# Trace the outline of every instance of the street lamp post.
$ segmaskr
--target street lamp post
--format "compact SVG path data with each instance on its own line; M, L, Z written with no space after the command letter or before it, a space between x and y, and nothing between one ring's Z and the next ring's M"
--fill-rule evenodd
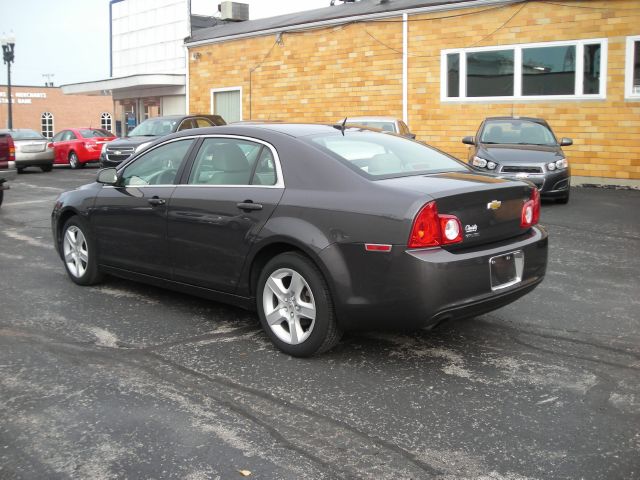
M7 64L7 76L8 80L7 84L8 106L8 129L13 129L12 114L12 107L11 84L11 65L14 61L14 56L15 38L11 35L11 36L2 38L2 46L4 63Z

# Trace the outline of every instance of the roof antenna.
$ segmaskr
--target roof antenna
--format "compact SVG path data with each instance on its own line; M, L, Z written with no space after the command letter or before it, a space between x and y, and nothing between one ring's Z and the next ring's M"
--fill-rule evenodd
M333 127L341 131L343 136L346 128L347 118L346 116L342 123L334 124Z
M343 122L342 121L341 128L342 134L344 137L344 134L346 126L347 121L347 117L346 116Z

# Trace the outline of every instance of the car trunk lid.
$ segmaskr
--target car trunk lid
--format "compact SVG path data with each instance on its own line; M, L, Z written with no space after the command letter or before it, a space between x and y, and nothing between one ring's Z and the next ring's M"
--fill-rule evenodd
M410 189L425 195L424 203L435 200L439 214L455 215L460 221L463 233L463 242L446 248L462 248L499 241L520 235L527 230L520 227L523 205L531 196L532 186L528 183L469 173L443 173L431 175L406 177L383 180L379 181L391 186Z
M45 151L49 142L48 140L42 140L34 139L32 140L27 139L23 140L19 140L15 141L16 151L24 153L37 153Z

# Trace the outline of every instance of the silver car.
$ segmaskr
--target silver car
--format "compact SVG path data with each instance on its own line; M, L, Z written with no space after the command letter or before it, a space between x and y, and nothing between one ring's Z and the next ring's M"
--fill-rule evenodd
M52 171L54 159L54 151L50 144L50 140L34 130L30 129L11 129L13 130L3 129L0 133L10 134L13 139L15 146L15 164L19 174L26 168L32 166L37 166L44 172Z
M410 132L409 128L402 120L389 116L357 116L353 117L347 117L346 125L360 125L366 127L370 127L379 129L383 131L394 133L410 139L415 139L416 135ZM341 123L345 120L341 120L336 123Z

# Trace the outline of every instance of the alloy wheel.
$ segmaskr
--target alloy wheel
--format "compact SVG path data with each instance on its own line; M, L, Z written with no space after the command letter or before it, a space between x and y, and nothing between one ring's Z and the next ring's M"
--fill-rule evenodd
M78 168L79 164L79 161L77 156L75 153L71 153L69 156L69 163L71 167L71 168L75 169Z
M297 345L306 341L312 333L315 324L316 314L316 306L313 294L309 285L302 275L290 268L280 268L271 274L264 285L262 302L266 320L273 333L282 341L290 345Z
M71 225L66 231L64 235L63 244L64 261L70 274L77 278L81 278L88 269L89 255L87 241L82 231L76 225Z

